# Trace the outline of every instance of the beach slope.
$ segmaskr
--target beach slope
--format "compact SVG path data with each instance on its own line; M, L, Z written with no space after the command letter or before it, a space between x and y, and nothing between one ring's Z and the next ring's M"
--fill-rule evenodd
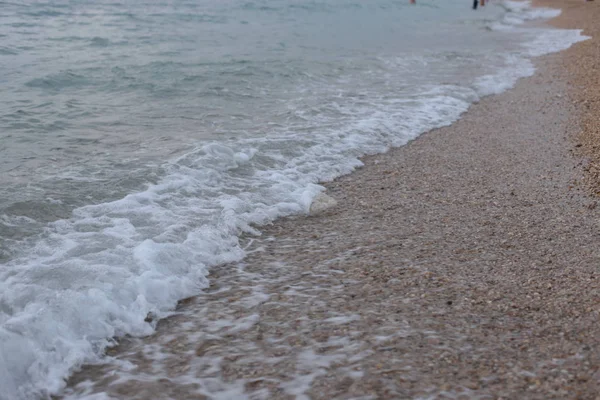
M181 305L182 314L160 322L156 334L146 339L127 339L109 354L122 363L86 367L72 378L65 398L101 393L120 399L200 399L204 398L327 399L476 398L595 399L600 389L600 219L600 208L585 182L589 177L589 156L583 156L581 133L593 125L581 89L597 88L597 76L576 68L598 56L598 42L590 39L565 52L537 59L537 75L521 80L514 89L475 103L457 124L425 134L404 147L364 159L364 168L325 185L337 204L313 216L282 219L264 229L260 239L248 239L249 256L241 264L216 268L211 276L211 289ZM580 20L597 13L597 3L559 2L577 10L589 6L593 12L581 13Z

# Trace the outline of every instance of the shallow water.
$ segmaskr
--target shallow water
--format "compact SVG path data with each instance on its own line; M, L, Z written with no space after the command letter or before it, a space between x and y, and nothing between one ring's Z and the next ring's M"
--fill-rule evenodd
M306 212L321 187L317 183L349 172L361 164L357 157L403 144L426 130L453 122L479 97L507 89L520 77L534 73L530 57L565 48L581 38L578 32L524 27L523 22L556 15L552 10L530 10L525 3L495 2L475 13L464 0L430 0L411 6L403 1L378 0L366 3L349 0L273 0L253 1L229 0L217 2L153 1L116 2L112 1L3 2L0 17L0 79L3 95L0 108L0 386L7 388L0 398L26 398L60 390L65 376L80 362L93 360L115 336L149 334L154 327L144 321L147 314L166 315L179 299L199 293L207 284L208 267L244 257L237 238L240 232L257 233L256 226L284 215Z

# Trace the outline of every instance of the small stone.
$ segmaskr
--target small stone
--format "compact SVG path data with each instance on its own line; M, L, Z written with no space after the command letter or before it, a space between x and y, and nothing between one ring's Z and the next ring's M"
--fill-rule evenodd
M328 209L333 207L337 205L337 201L333 198L323 193L321 193L316 196L311 204L309 212L310 215L316 215L325 211Z

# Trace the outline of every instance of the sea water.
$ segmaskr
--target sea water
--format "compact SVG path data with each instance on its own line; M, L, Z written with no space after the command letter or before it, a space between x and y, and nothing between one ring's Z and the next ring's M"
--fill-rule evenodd
M532 57L564 49L583 38L578 31L557 31L525 23L558 15L557 10L531 9L527 3L496 0L474 12L470 0L418 0L415 6L406 0L26 0L0 3L0 321L0 399L32 399L59 392L72 369L99 356L115 336L151 334L153 326L144 320L148 314L166 316L180 299L199 293L207 284L209 267L244 258L238 239L240 233L259 234L260 225L286 215L306 213L321 187L318 183L350 172L361 164L358 157L405 144L427 130L452 123L477 99L510 88L518 78L533 74Z

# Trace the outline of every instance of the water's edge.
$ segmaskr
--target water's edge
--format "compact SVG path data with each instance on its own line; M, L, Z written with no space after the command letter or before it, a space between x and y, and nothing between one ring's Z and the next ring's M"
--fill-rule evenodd
M225 238L221 233L211 230L197 232L188 240L204 240L212 237L210 254L199 253L189 256L206 267L187 277L186 282L174 283L180 287L174 291L165 288L171 283L158 280L152 287L154 294L148 292L148 287L138 290L149 298L164 289L168 298L161 299L156 303L167 304L177 304L175 313L190 297L182 300L175 297L177 293L197 293L210 284L207 278L208 268L220 268L224 265L241 261L245 257L244 246L255 235L260 234L258 227L289 216L300 216L308 214L312 201L325 189L318 183L311 183L306 186L300 195L301 201L283 208L272 207L248 212L240 219L232 215L227 230L233 234ZM64 378L85 361L98 361L90 358L90 354L103 354L106 348L115 346L122 335L137 335L142 336L151 334L162 319L173 314L167 307L161 310L155 310L141 297L131 300L137 310L136 328L99 326L96 332L113 332L103 338L97 337L86 343L81 343L81 338L65 335L77 341L83 350L73 351L68 349L69 343L65 343L65 349L59 349L52 360L61 366L50 365L37 365L38 361L31 361L40 370L33 373L41 381L33 382L35 388L22 389L18 387L11 381L9 372L10 360L2 359L4 353L0 352L0 386L7 388L8 393L18 393L25 398L38 391L55 394L60 392L64 386ZM468 103L466 108L452 118L439 123L435 127L411 137L407 137L389 147L381 148L360 156L352 166L328 175L319 183L325 183L351 173L357 168L361 168L363 164L362 160L370 155L388 151L392 148L400 147L425 135L434 134L437 129L451 125L463 117L473 103ZM479 98L501 93L515 86L521 78L534 75L533 63L530 68L507 72L511 77L488 76L478 82L481 89ZM571 31L572 41L565 47L566 42L557 43L556 47L541 51L532 46L531 58L561 50L585 38L576 31ZM111 307L101 293L95 293L90 289L80 301L87 302L90 309L97 307ZM106 211L103 205L87 207L77 212L82 219L96 217ZM144 249L135 255L141 260L149 260L160 251L153 248L157 243L148 241ZM12 342L17 349L31 347L31 343L24 339L16 337L7 337L7 342ZM170 256L163 262L176 264L179 250L162 249ZM126 321L131 319L128 311L113 309L109 312L117 319L121 317ZM40 307L35 315L35 323L42 323L45 318L52 318L52 314L44 315L44 308ZM138 204L126 203L147 194L133 194L122 200L125 207L132 207ZM59 357L62 350L69 354L67 363ZM246 154L233 154L233 158L238 157L240 164ZM221 152L221 148L211 147L205 151ZM154 194L159 195L163 187L157 185ZM68 300L77 302L78 296ZM498 85L498 80L502 80L505 85ZM58 327L57 334L62 333ZM3 399L6 394L0 394Z

